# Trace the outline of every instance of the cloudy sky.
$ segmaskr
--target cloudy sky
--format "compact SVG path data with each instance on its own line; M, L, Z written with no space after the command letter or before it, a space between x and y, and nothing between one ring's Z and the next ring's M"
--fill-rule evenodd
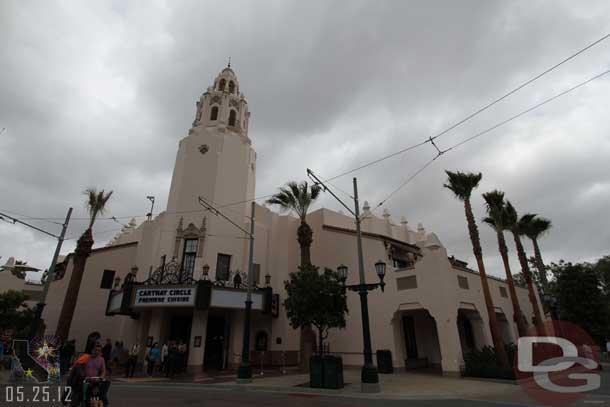
M107 1L69 2L7 0L0 2L0 130L0 209L55 233L69 205L76 208L63 252L72 250L87 221L81 191L90 185L115 190L107 215L126 223L134 215L141 222L149 207L146 195L157 196L157 208L164 209L178 141L186 135L195 115L195 101L230 58L252 111L250 134L258 154L257 196L269 194L286 181L304 179L307 166L328 178L430 137L610 31L608 1L332 1ZM435 231L451 253L473 263L461 204L443 187L445 169L483 172L483 181L472 201L478 218L485 214L480 193L496 188L503 189L520 212L536 212L552 219L555 228L541 243L546 260L592 260L610 252L610 170L610 124L608 117L610 74L443 156L384 204L396 222L404 215L414 228L421 221L428 231ZM439 148L446 148L610 67L610 38L438 140ZM429 144L357 172L361 197L374 206L436 154ZM39 267L48 267L55 243L51 238L21 226L0 221L0 263L12 255ZM493 233L481 226L484 249L491 274L503 275ZM104 245L122 227L111 220L100 220L95 227L96 246ZM351 174L333 181L341 189L351 189ZM325 196L318 205L340 209L333 200Z

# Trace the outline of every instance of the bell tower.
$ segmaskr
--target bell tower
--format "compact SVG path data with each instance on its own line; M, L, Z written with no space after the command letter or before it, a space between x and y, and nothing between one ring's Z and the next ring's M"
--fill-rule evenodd
M203 216L207 217L206 233L220 237L205 239L205 246L197 257L197 269L205 262L214 270L218 252L232 255L231 267L243 269L241 258L243 254L243 233L227 222L205 211L198 201L199 196L214 204L235 222L246 228L248 224L249 203L254 197L255 187L256 154L248 135L248 124L250 115L246 98L240 91L240 85L235 73L229 64L216 77L196 103L195 119L186 137L180 140L171 183L160 246L159 255L173 253L175 244L170 236L180 223L198 225L202 223Z
M240 91L239 83L236 76L229 63L214 80L213 86L208 87L206 92L202 95L196 105L196 113L193 128L201 126L211 129L214 128L221 132L232 132L244 138L249 142L248 135L248 121L250 115L245 97Z

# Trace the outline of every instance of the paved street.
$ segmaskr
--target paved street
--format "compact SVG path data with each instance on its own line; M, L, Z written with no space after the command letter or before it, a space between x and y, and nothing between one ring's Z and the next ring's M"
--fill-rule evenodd
M331 406L335 407L354 406L367 406L392 407L396 406L425 407L431 406L448 407L468 406L479 407L537 405L521 390L521 386L464 379L453 379L430 375L399 374L382 376L383 390L381 394L359 394L357 383L353 383L338 391L314 389L291 385L302 380L302 375L288 375L274 378L268 377L256 379L249 385L236 385L233 381L221 383L204 384L191 382L147 381L125 382L118 380L113 381L110 393L111 405L128 407L145 406L190 406L203 405L207 407L248 406L254 405L258 407L275 406ZM579 402L575 406L610 405L610 370L601 371L602 387ZM47 407L59 407L60 403L28 403L6 402L6 392L3 385L0 406ZM347 376L351 380L353 375L350 371ZM32 392L26 392L26 397L31 397Z

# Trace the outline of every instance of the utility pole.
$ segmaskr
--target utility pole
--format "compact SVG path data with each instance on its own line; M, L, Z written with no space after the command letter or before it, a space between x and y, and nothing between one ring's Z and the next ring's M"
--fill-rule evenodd
M361 388L363 392L373 393L380 392L378 373L377 369L373 363L372 354L372 348L368 308L368 291L372 290L378 287L383 288L383 282L372 284L366 284L364 270L364 265L362 245L361 222L358 197L357 183L357 179L353 177L354 201L354 208L353 210L340 199L326 186L322 180L314 174L312 170L307 169L307 174L314 183L321 186L325 192L329 192L335 199L353 215L355 219L359 276L359 284L349 287L351 291L356 291L360 295L363 336L364 354L364 364L361 371Z
M43 323L42 318L42 314L46 303L46 299L50 285L54 277L54 273L58 257L62 246L73 209L71 206L68 210L65 220L62 226L62 230L59 236L53 234L37 227L0 212L0 217L5 217L11 219L15 223L19 223L45 234L53 237L58 240L51 264L48 270L46 279L43 286L43 291L40 299L36 306L35 315L35 320L30 329L30 338L34 337L41 328Z
M37 332L41 329L43 324L42 315L46 302L46 297L47 297L50 285L54 278L55 269L60 252L62 246L73 209L74 208L69 207L65 220L62 226L62 230L59 236L55 251L52 259L43 288L43 292L39 302L36 308L36 318L33 329Z
M150 211L147 215L148 220L152 220L153 212L155 201L155 197L153 196L149 196L145 197L150 201L151 201L151 207Z
M241 363L238 369L236 382L240 384L248 383L252 381L252 371L249 360L251 321L251 314L252 302L251 295L253 279L254 229L255 231L255 202L251 202L250 231L248 232L239 225L222 213L215 207L200 196L198 200L202 206L215 215L221 217L246 234L249 239L249 259L247 281L247 289L245 305L244 332L243 337Z

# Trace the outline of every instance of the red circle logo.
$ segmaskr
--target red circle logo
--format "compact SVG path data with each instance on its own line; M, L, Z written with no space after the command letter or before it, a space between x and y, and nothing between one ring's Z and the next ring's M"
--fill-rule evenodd
M540 329L532 326L528 331L528 335L520 338L515 358L515 373L521 387L531 398L545 405L560 406L571 404L583 397L589 392L599 387L600 383L599 367L600 355L599 348L590 336L581 328L569 322L547 320Z

